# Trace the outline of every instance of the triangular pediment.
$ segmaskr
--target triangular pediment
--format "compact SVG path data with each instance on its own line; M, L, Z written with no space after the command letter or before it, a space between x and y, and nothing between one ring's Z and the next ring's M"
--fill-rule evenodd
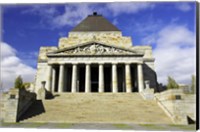
M81 44L77 45L62 49L58 49L58 50L47 54L50 56L55 55L57 56L62 55L68 55L72 56L77 55L143 55L143 54L132 50L120 47L115 47L117 46L109 45L95 42L91 42L89 43Z

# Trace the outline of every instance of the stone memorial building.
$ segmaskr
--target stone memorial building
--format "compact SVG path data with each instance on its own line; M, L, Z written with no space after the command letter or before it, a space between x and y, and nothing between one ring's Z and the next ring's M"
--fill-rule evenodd
M100 15L95 12L91 15L89 15L68 33L68 37L59 38L58 47L41 47L40 50L38 59L37 70L35 81L35 92L37 93L40 88L44 86L47 91L60 93L65 92L71 93L82 92L90 93L88 92L111 92L115 93L120 92L125 92L129 93L134 92L142 92L146 87L145 82L149 84L150 88L157 90L157 85L156 74L154 68L154 62L155 60L152 55L152 46L134 46L131 37L123 36L120 30L101 15Z
M58 46L44 47L40 48L34 86L29 89L31 92L21 89L12 89L7 93L3 95L3 103L0 102L0 110L2 110L2 119L6 122L17 122L15 121L34 123L34 122L41 123L47 122L52 123L109 123L113 124L118 123L151 124L188 124L196 121L196 115L194 111L196 107L194 98L197 96L189 94L184 94L181 89L173 89L160 93L153 94L158 91L156 75L154 68L154 59L152 53L152 47L143 45L135 45L132 41L131 37L123 36L120 30L101 15L95 12L88 16L70 31L67 37L63 37L59 39ZM54 98L56 94L58 97Z

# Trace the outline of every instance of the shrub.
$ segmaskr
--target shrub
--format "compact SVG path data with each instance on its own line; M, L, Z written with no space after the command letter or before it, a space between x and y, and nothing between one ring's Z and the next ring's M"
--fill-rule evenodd
M23 85L23 80L21 76L19 75L15 80L15 88L24 88Z
M191 84L192 82L191 87L191 92L194 93L196 92L196 79L195 75L192 75L192 80Z
M172 77L168 76L168 80L167 89L174 89L179 88L179 86L176 82Z

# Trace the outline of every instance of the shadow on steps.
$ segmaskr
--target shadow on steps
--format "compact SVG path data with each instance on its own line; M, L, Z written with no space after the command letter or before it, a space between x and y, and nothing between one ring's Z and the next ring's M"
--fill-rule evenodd
M45 110L44 106L42 102L42 100L35 100L35 101L29 108L20 118L18 121L19 122L32 117L35 116L39 115L45 112Z

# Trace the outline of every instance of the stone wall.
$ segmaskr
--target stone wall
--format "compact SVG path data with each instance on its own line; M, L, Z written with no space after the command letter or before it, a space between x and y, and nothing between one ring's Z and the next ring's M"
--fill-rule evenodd
M116 45L124 47L128 47L132 46L132 42L131 37L126 37L122 36L122 33L118 31L109 31L107 32L69 32L69 36L68 37L64 37L59 39L59 48L69 47L70 46L79 44L88 42L95 41L103 43Z
M0 100L0 120L2 121L5 117L5 107L4 109L5 102L4 104L6 97L4 97L8 94L6 93L0 93L0 97L1 95Z
M153 57L152 51L152 47L147 45L144 45L140 46L132 46L131 49L134 50L142 52L144 52L144 54L143 58L146 59L152 59ZM153 58L153 60L154 60L154 59Z
M35 100L36 98L36 94L25 91L27 90L21 89L15 89L13 88L7 93L3 95L3 101L2 114L1 112L2 116L4 122L17 122L21 116L22 116Z
M49 75L48 68L48 64L44 62L42 63L38 63L37 66L37 70L35 84L35 93L38 93L38 90L42 87L41 82L45 81L46 83L47 81L49 76L48 73Z
M152 62L147 62L149 63L144 63L143 65L143 69L144 83L146 81L150 81L150 88L153 88L155 92L159 92L158 91L157 87L158 88L157 84L158 86L157 81L157 76L155 71L154 70L154 63Z
M175 124L188 124L194 121L195 123L196 119L196 95L194 94L184 94L182 89L170 89L172 90L163 91L165 92L155 94L155 100L156 100L158 104L172 120Z
M51 52L57 50L57 47L40 47L40 49L38 57L38 62L46 62L47 60L47 58L46 53Z

